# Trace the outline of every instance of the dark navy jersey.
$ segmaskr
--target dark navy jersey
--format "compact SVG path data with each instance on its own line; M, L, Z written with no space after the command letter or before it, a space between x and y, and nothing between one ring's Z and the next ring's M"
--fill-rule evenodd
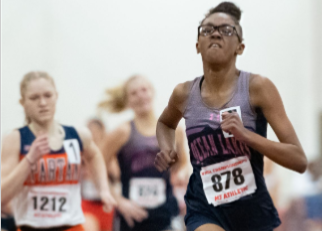
M125 198L132 199L141 206L146 208L150 216L140 224L136 224L135 230L145 230L144 226L149 230L158 230L158 225L160 226L169 225L171 217L172 217L178 214L178 207L177 202L173 194L170 182L170 176L169 172L160 173L154 166L154 160L160 149L157 142L156 136L146 137L138 132L133 121L131 121L131 133L128 141L121 149L117 155L121 172L122 193ZM160 191L164 192L164 197L154 203L153 201L149 202L148 199L153 199L153 195L157 195ZM124 227L120 230L129 230ZM131 194L131 187L134 188ZM137 189L137 195L135 190Z

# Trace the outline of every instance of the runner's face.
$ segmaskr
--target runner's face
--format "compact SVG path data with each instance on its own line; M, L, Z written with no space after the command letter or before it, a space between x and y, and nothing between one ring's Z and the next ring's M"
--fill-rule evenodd
M39 123L44 123L48 122L52 120L54 116L56 107L57 95L56 89L50 81L43 78L39 78L31 81L28 84L21 103L24 108L25 112L30 119Z
M227 63L232 60L235 59L237 54L241 54L243 50L244 45L239 42L238 38L235 34L231 36L224 36L220 34L218 30L215 30L212 34L207 36L199 35L197 45L196 43L197 52L201 54L203 61L204 62L218 64L223 63ZM236 27L238 33L240 33L236 26L234 22L230 16L224 13L214 13L205 19L202 25L209 25L218 26L226 24Z
M139 77L140 78L136 78L129 83L127 89L127 96L128 106L133 110L134 110L135 114L144 114L149 113L152 109L153 111L153 93L154 95L153 89L152 89L150 84L143 78Z

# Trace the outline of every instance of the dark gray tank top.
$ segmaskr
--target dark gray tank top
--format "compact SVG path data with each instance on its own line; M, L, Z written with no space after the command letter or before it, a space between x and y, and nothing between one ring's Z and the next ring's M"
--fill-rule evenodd
M206 105L203 101L201 95L201 85L204 77L199 77L194 80L191 89L184 115L186 126L186 132L189 143L191 158L191 162L193 166L203 166L219 162L242 155L251 155L250 149L244 144L238 141L234 138L225 138L220 126L220 111L227 108L239 106L241 111L242 122L247 129L266 137L267 122L260 111L256 112L254 108L250 105L249 96L249 79L250 73L241 71L237 83L236 89L230 99L220 108L213 108Z
M242 121L245 128L262 136L266 137L267 126L267 122L261 110L253 108L250 104L249 95L249 81L250 73L241 71L237 81L237 85L233 94L229 100L220 108L213 108L206 105L203 101L201 95L201 86L203 77L197 77L192 84L190 93L184 115L186 126L186 133L188 141L190 153L190 158L193 168L193 173L190 179L187 190L186 199L187 205L195 209L204 207L206 208L208 204L203 191L202 181L200 175L200 169L204 166L218 163L242 156L248 156L251 164L255 179L257 188L256 193L251 196L256 197L262 195L269 196L263 175L263 155L257 151L249 147L244 143L237 140L233 137L229 138L225 138L222 130L220 126L220 111L227 108L240 106Z

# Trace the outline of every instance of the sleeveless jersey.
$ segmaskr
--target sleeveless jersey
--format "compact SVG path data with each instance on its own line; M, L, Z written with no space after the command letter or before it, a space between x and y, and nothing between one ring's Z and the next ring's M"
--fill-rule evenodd
M13 200L13 212L17 226L27 225L36 228L46 228L62 226L71 226L80 224L84 222L84 218L81 207L81 196L79 180L80 180L81 154L83 150L82 143L74 127L62 126L65 132L65 137L63 143L63 147L57 151L52 151L44 156L35 164L31 168L31 172L24 184L22 189ZM28 126L19 129L21 138L20 159L23 159L28 152L35 138Z
M154 160L157 154L160 150L157 141L156 136L146 137L138 132L133 121L131 121L131 133L129 139L126 144L122 147L117 155L121 171L122 193L124 197L134 201L148 211L149 217L141 223L136 225L139 230L145 230L144 225L150 226L147 230L151 230L151 222L157 225L167 221L170 222L170 218L178 214L178 207L177 202L173 194L169 178L169 172L161 173L154 167ZM125 227L121 227L122 231L127 229ZM157 228L152 230L158 230Z
M206 105L203 101L201 95L201 87L204 77L198 77L193 81L184 114L186 126L186 131L190 152L190 158L193 168L193 173L190 178L185 198L188 209L194 211L207 213L211 210L223 214L231 214L233 217L234 209L234 205L244 200L251 200L246 204L259 203L268 209L263 216L268 216L263 225L268 225L275 222L276 226L280 222L275 208L268 193L263 175L263 155L245 144L235 139L232 134L224 134L220 125L222 112L226 111L230 112L235 111L240 114L241 119L245 128L266 138L267 128L267 122L261 110L257 108L252 107L249 100L249 73L241 71L237 83L235 91L227 103L220 108L213 108ZM262 214L255 214L255 216L261 216ZM237 218L242 216L238 214ZM240 228L236 230L244 230Z

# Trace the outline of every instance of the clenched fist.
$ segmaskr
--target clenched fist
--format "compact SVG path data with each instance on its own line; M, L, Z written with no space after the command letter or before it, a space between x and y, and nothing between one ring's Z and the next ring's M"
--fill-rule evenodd
M172 166L178 160L178 156L176 151L172 150L168 151L162 151L162 150L158 153L157 153L154 164L155 166L160 172L168 170L168 168Z
M32 144L28 153L26 156L26 157L30 163L30 164L34 164L44 155L49 153L50 151L49 143L47 134L42 134L37 137Z

